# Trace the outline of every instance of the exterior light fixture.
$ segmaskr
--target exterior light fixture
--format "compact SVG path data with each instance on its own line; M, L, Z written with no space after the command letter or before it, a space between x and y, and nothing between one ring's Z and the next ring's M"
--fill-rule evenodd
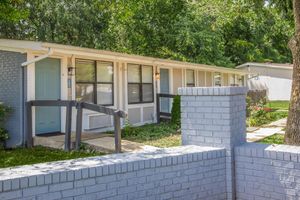
M75 74L73 73L75 68L70 66L71 67L66 68L68 69L68 76L73 76Z
M155 73L155 78L156 80L160 80L160 73L158 72Z

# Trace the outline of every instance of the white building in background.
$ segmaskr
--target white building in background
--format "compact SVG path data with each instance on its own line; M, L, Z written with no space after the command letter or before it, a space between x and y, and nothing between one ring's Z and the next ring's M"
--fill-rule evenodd
M246 79L246 84L250 90L267 90L267 95L269 100L290 100L292 81L292 77L293 65L291 64L264 63L254 63L250 62L238 66L235 68L247 71L249 75Z

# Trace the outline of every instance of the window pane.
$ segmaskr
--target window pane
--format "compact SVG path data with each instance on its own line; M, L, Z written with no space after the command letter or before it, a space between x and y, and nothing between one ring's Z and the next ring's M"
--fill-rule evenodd
M90 103L94 103L93 89L93 85L91 84L76 84L76 100L78 101L82 101Z
M140 81L140 67L139 65L129 64L128 65L128 82L131 83L139 83Z
M112 84L97 84L97 104L106 105L112 105L113 103L113 95Z
M240 86L244 86L244 76L239 76L239 78L238 82L239 80L238 85Z
M239 83L239 76L237 75L235 75L235 84L238 85Z
M140 95L139 84L128 84L128 101L129 103L133 103L140 102Z
M187 84L193 84L193 86L195 82L194 77L194 70L186 70Z
M236 75L232 74L230 76L230 86L235 86L235 76Z
M97 62L97 82L113 82L113 63L109 62Z
M153 100L153 91L152 84L143 84L142 88L143 94L143 101L146 102L152 102Z
M76 81L79 82L94 82L95 78L95 70L94 61L82 60L76 60Z
M221 73L216 72L215 74L214 72L214 85L217 86L221 86Z
M153 79L152 66L142 66L142 82L145 83L152 83Z

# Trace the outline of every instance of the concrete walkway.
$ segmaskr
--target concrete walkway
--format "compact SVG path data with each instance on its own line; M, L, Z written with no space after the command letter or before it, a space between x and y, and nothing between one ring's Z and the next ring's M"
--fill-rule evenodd
M95 150L107 153L112 153L115 151L115 147L114 138L113 136L109 134L97 133L83 133L82 136L82 143L86 145L87 145L88 148L91 148ZM34 145L38 145L59 149L64 149L64 144L65 136L61 134L62 135L48 136L39 136L34 137ZM145 151L157 149L156 147L145 145L138 143L122 139L121 143L123 152L128 152ZM74 132L71 136L72 144L73 146L75 142L75 135Z
M284 131L281 130L285 128L287 119L285 118L279 120L263 126L259 128L251 127L252 128L247 128L247 141L250 142L255 142L267 137L278 133L280 134L284 134Z

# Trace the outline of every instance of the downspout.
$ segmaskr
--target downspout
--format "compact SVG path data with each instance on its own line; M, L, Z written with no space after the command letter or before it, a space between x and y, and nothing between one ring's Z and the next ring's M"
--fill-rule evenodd
M23 67L36 62L46 58L53 54L53 50L50 48L48 48L48 53L37 57L31 60L25 62L20 65Z
M25 109L26 111L27 93L27 66L21 68L22 76L22 108L22 126L22 131L23 133L21 139L21 145L25 146L25 138L27 127L25 120L26 118L26 114Z
M22 132L23 132L20 143L18 144L25 145L25 136L27 128L27 125L25 121L26 115L25 109L26 109L25 105L27 101L27 66L31 64L46 58L53 54L53 50L50 48L48 48L48 52L45 54L35 58L29 61L24 62L21 64L22 70L21 68L22 84L22 95L21 93L22 99L22 110L21 114L23 119L22 120Z

